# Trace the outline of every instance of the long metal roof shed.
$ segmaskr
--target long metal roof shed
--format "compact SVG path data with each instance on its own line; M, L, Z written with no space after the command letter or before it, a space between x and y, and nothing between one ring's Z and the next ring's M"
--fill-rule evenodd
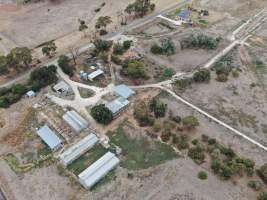
M79 132L84 129L88 126L88 122L75 111L73 110L71 111L66 112L63 116L64 121L71 126L74 131Z
M114 89L115 92L122 97L126 99L127 99L133 95L135 94L135 92L127 86L123 84L116 86Z
M96 135L92 133L87 136L74 145L69 148L60 155L59 158L61 162L64 166L66 166L70 164L79 157L90 149L99 141Z
M106 106L112 113L114 115L116 115L129 105L130 102L126 99L122 97L120 97L112 101L107 103Z
M93 186L110 171L116 167L119 163L120 162L118 158L113 153L109 152L108 152L98 160L95 162L80 174L78 175L79 181L86 189L90 189Z
M88 77L89 80L93 81L94 77L95 79L96 77L102 75L100 74L104 74L104 72L100 69L97 70L89 74Z
M62 144L62 140L46 125L44 125L44 126L40 128L37 132L37 133L41 138L50 148L51 149L54 151L58 149L61 145Z

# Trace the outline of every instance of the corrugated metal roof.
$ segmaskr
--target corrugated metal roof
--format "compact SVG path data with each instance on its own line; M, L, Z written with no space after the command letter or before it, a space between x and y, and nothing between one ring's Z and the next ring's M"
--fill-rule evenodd
M71 163L78 158L83 154L93 147L98 141L98 139L96 135L92 133L87 136L74 145L69 148L60 155L59 157L62 163L66 166Z
M109 152L108 152L98 160L95 162L80 174L78 176L80 182L86 189L90 189L93 186L110 171L116 167L119 163L120 162L118 158L113 153Z
M116 86L114 89L115 92L122 97L123 97L127 99L131 96L135 94L135 92L127 86L123 84Z
M99 69L93 72L88 75L88 79L92 80L98 76L104 73L101 69Z
M48 146L53 150L57 149L62 142L62 141L50 128L46 125L44 125L44 126L40 128L37 132L37 133Z
M114 114L116 114L129 104L130 102L126 99L122 97L120 97L106 104L106 107Z
M83 118L75 111L70 111L66 112L63 116L64 121L70 125L76 132L79 132L84 129L88 126L88 122Z
M66 82L62 81L58 82L53 88L57 91L67 91L71 88L70 87Z
M182 10L176 15L184 19L189 19L190 15L190 11L187 9L183 9L185 10Z

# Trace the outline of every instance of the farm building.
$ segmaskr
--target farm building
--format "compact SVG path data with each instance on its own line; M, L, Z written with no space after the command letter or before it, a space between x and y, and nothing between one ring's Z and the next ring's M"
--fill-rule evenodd
M114 117L115 116L119 114L121 112L128 106L130 102L126 99L122 97L120 97L112 101L107 103L106 106L112 113Z
M88 75L88 80L92 81L97 77L105 73L100 69L97 69L97 70L89 74Z
M119 85L114 88L115 93L124 98L127 99L135 94L135 92L127 86L123 84Z
M53 88L56 92L60 94L67 95L71 93L71 88L66 82L62 81L60 81L60 82L56 84Z
M71 111L66 112L63 116L64 121L76 132L78 133L79 132L84 129L88 126L88 122L75 111L73 110Z
M101 179L110 171L116 167L119 163L120 162L118 158L113 153L109 152L107 152L107 153L82 172L82 173L78 175L79 181L86 189L90 189L91 188Z
M70 164L75 160L94 146L98 141L98 139L96 135L92 133L87 136L74 145L69 148L65 151L59 156L60 161L65 167Z
M189 22L190 20L191 13L190 10L186 9L184 9L180 11L177 15L177 16L179 19L180 20L185 22Z
M41 138L49 147L51 150L55 151L60 148L61 144L62 144L62 140L46 125L44 125L44 126L40 128L37 132L37 133Z
M32 90L31 90L27 92L26 95L27 97L32 98L30 97L35 97L36 95L36 93Z

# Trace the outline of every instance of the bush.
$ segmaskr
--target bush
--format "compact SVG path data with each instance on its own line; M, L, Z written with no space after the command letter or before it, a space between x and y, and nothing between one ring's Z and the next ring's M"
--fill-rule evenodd
M151 47L150 51L152 52L150 53L157 54L163 54L163 51L161 47L157 44L153 44Z
M111 61L118 65L119 65L123 62L122 61L118 56L114 55L111 56Z
M188 137L187 136L183 134L183 135L178 136L177 138L177 142L176 145L177 143L177 148L180 150L187 149L189 146Z
M94 41L95 48L97 53L99 53L105 51L109 51L109 49L110 49L112 45L112 41L109 41L98 39Z
M132 41L131 40L127 40L123 42L123 46L124 50L128 50L131 46L132 45Z
M257 198L257 200L267 200L267 193L265 192L261 192Z
M185 48L194 48L211 49L216 49L219 43L220 39L221 38L215 38L202 34L193 34L187 38L186 39L182 41L182 47Z
M150 116L149 111L149 106L148 106L146 101L142 101L137 104L135 104L134 109L134 116L135 118L138 122L140 126L152 126L154 123L154 119Z
M64 73L70 76L73 76L74 74L75 69L74 66L70 65L70 60L67 56L63 55L59 57L58 61L58 65L62 70Z
M257 169L257 172L263 181L267 184L267 163L266 162L263 166L262 165L258 171Z
M92 108L90 113L93 118L99 123L107 125L108 124L113 120L113 115L111 111L106 107L105 106L104 104L99 104L101 105L97 105Z
M169 78L173 76L174 74L174 72L172 68L166 68L165 70L164 68L163 75L163 76Z
M229 79L228 78L226 74L221 74L217 75L216 81L217 80L219 82L225 82Z
M108 32L106 30L102 29L99 31L99 35L104 36L102 35L106 35Z
M115 44L113 48L113 53L116 55L122 55L124 52L124 47L123 46L119 44Z
M257 191L261 190L262 186L261 182L253 180L252 180L248 182L248 187L252 188L253 190Z
M191 85L192 81L192 79L188 78L184 78L182 79L176 80L175 83L175 88L181 91L183 91L188 87Z
M171 117L171 119L172 120L178 124L181 123L182 119L180 116L175 116Z
M201 69L194 73L193 78L194 81L197 82L206 82L210 81L211 75L210 76L210 71L207 69L203 69L205 68Z
M199 126L199 124L198 119L193 116L188 116L182 119L182 121L183 127L190 130L191 129L195 128L195 127Z
M144 63L135 59L131 60L127 61L128 62L123 65L127 65L123 67L125 68L124 71L130 78L134 79L143 78L147 78L147 75L145 71L145 67Z
M167 104L165 104L158 99L159 98L154 98L149 102L150 110L152 113L153 111L156 118L161 118L165 116L167 108Z
M208 177L207 173L204 171L200 171L198 174L198 178L202 180L206 180Z
M195 163L200 164L202 164L204 162L205 158L205 156L203 148L198 145L198 146L193 147L189 149L188 154L189 157L193 159Z
M153 126L153 131L158 132L161 130L161 122L157 120L155 120Z

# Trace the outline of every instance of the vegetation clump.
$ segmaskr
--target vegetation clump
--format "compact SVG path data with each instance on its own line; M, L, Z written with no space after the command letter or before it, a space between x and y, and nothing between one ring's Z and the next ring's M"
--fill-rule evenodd
M207 173L204 171L200 171L198 174L198 178L202 180L206 180L208 177Z
M145 70L145 66L143 62L136 59L130 59L132 60L128 60L124 61L123 66L122 72L127 76L128 76L133 79L137 79L141 78L143 79L147 79L148 77Z
M113 115L111 111L103 104L98 104L100 105L97 105L92 108L90 113L93 118L99 123L106 125L110 123L113 119Z
M158 44L156 44L152 45L151 50L152 53L155 54L160 54L169 56L175 54L176 50L175 44L174 43L171 38L166 38L162 40L161 41L160 45Z

